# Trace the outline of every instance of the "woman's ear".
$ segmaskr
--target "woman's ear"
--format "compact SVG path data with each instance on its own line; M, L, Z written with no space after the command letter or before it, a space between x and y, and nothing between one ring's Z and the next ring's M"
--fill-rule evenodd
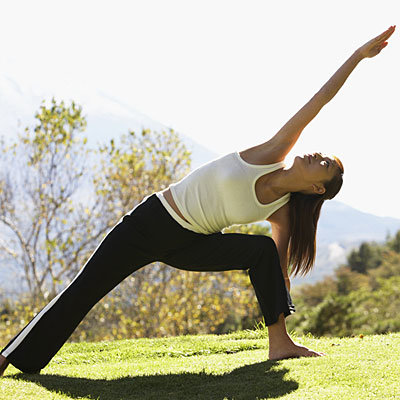
M317 194L321 195L325 193L326 189L325 188L322 184L314 184L312 185L313 191L316 195Z

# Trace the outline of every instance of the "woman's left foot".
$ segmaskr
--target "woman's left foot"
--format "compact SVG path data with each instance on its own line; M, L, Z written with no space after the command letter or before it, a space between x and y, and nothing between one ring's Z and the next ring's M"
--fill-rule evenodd
M315 357L326 356L326 354L321 352L317 352L300 345L293 343L293 345L272 349L270 349L269 354L269 360L278 360L290 358L307 357Z

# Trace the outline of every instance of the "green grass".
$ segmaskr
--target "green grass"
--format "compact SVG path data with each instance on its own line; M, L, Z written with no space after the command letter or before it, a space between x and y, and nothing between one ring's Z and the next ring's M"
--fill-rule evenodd
M313 349L327 353L328 357L290 359L276 362L267 360L268 349L265 331L259 330L238 332L227 335L180 336L172 338L127 340L108 342L66 344L40 375L23 374L10 365L0 382L0 399L26 400L71 399L125 400L132 399L197 399L212 400L267 399L271 398L288 399L333 399L337 400L380 399L400 399L400 333L350 338L330 338L296 337L296 341Z

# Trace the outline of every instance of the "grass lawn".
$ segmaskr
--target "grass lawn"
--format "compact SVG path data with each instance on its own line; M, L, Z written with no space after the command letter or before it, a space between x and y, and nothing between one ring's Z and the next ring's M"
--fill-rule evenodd
M10 365L0 382L0 399L24 400L73 399L124 400L133 399L200 399L209 400L270 399L333 399L337 400L400 399L400 333L349 338L328 338L296 337L295 341L313 349L327 353L327 357L303 358L278 361L267 361L268 348L265 330L235 332L228 335L183 336L159 339L142 339L107 342L66 344L41 373L35 375L23 374Z

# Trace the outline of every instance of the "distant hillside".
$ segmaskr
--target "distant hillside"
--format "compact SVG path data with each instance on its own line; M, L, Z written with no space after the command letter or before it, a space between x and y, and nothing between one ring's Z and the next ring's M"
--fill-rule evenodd
M366 240L384 240L388 233L392 233L400 228L400 219L385 217L380 217L360 211L345 204L333 200L325 202L321 216L321 225L318 234L320 243L331 243L334 239L340 243L348 243Z
M72 99L82 107L88 123L85 133L91 145L108 141L130 131L141 132L142 129L150 129L154 131L169 131L168 127L139 112L128 105L103 92L99 91L85 96L79 95L80 99ZM34 92L29 88L24 87L12 78L0 74L0 130L0 134L8 137L15 136L17 132L21 131L27 126L31 126L34 122L34 113L38 110L43 99L49 101L51 97L43 97ZM192 154L192 168L196 168L204 162L217 157L217 154L201 145L182 133L177 132ZM71 99L64 99L68 104Z

